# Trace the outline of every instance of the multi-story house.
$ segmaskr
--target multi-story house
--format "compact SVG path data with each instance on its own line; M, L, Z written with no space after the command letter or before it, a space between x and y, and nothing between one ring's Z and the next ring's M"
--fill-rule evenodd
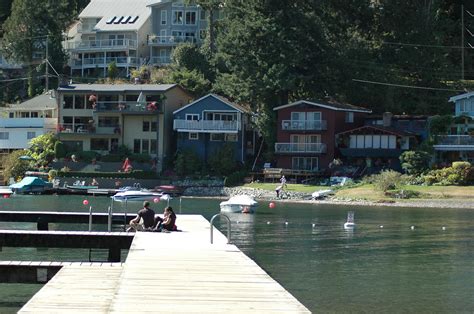
M436 160L439 162L448 162L464 160L474 163L474 92L469 92L463 94L451 97L449 101L455 103L455 110L453 122L449 130L449 134L445 136L437 136L435 145L433 146L436 153Z
M427 117L421 117L395 116L388 112L381 116L371 116L366 121L366 125L336 134L337 157L339 156L349 175L356 176L364 175L372 173L377 173L384 169L393 169L398 171L402 170L399 158L401 154L405 151L413 149L418 145L426 131Z
M280 106L274 108L278 115L277 122L277 141L275 144L276 167L298 171L304 171L309 173L327 170L330 164L336 156L335 134L349 130L363 125L365 117L372 111L367 109L333 101L311 101L302 100L292 103Z
M173 129L178 132L177 149L182 150L190 149L196 153L202 161L207 161L209 157L214 154L226 144L232 145L234 152L234 158L236 162L244 162L246 157L254 155L254 147L255 137L254 132L250 125L250 119L249 110L224 98L214 94L209 94L175 111Z
M190 43L201 44L205 37L207 26L207 12L197 5L185 5L183 0L179 1L162 0L150 5L152 12L152 32L148 38L148 44L150 48L150 62L154 65L158 65L169 64L171 60L170 57L173 49L181 43L190 42Z
M18 104L11 104L2 110L0 120L0 154L7 154L14 150L23 149L28 148L30 140L45 133L56 131L58 113L57 104L54 91L50 92L33 98Z
M58 130L59 138L70 151L95 151L102 154L113 153L123 144L135 153L149 154L158 161L157 169L162 170L163 162L169 156L173 155L174 138L172 128L174 111L187 104L192 98L179 85L173 84L154 85L150 84L79 84L59 87L59 121Z
M92 0L79 15L79 20L67 32L67 39L64 44L70 56L69 64L72 74L99 76L106 76L108 64L115 62L122 75L127 75L131 69L146 63L148 55L147 36L151 31L151 9L147 5L150 0Z

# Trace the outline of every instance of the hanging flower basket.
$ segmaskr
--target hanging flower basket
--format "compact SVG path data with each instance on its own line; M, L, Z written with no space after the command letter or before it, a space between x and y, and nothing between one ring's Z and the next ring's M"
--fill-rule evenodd
M95 102L94 103L98 100L97 99L96 95L90 95L88 100L91 102Z
M156 111L158 108L156 102L150 102L152 103L148 103L147 108L148 111Z

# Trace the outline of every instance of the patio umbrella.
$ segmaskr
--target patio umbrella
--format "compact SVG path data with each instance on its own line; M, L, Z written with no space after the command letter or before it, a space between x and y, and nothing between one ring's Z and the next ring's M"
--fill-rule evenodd
M123 170L121 171L128 172L132 170L132 166L130 160L127 158L126 158L123 164L121 169Z
M144 92L140 92L140 93L137 100L137 106L141 106L145 104L146 103L146 99L144 94L142 93Z

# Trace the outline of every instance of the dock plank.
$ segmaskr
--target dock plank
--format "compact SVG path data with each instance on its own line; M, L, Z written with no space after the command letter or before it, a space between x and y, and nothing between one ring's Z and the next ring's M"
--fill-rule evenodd
M309 310L234 245L227 243L227 238L216 229L214 233L214 243L210 245L210 224L200 215L178 215L178 224L182 232L162 233L139 232L134 237L126 260L121 267L66 266L24 306L20 313L57 312L132 313L310 313ZM108 270L116 270L109 278Z

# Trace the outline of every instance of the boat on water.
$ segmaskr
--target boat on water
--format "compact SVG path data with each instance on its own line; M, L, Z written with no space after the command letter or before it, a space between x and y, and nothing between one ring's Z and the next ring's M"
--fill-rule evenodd
M354 217L354 213L353 211L349 211L347 215L347 220L345 224L344 222L344 228L347 229L353 229L355 226Z
M9 186L12 191L17 194L26 194L30 193L37 194L41 194L51 192L53 187L52 183L46 181L41 178L32 176L25 176L20 182L12 184Z
M247 195L238 195L232 197L228 200L220 203L220 211L230 213L254 213L259 203L251 197Z
M0 186L0 197L6 198L10 197L13 193L12 189L10 187L6 186Z
M313 200L318 199L322 199L334 193L333 190L329 189L325 189L327 190L319 190L312 193L312 198Z
M128 191L119 192L112 196L112 200L120 202L129 201L151 201L155 199L156 198L160 199L162 198L166 198L167 194L164 194L159 192L155 192L147 190L126 190Z
M87 185L86 186L85 181L80 181L78 180L71 185L66 185L65 189L68 194L81 194L83 195L88 194L88 191L98 189L98 186L96 185Z

